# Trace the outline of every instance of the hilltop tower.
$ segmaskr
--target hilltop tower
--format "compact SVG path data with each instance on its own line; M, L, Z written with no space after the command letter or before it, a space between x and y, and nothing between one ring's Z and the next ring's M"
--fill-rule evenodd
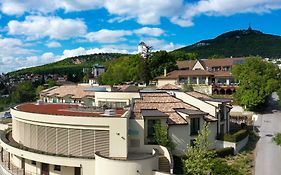
M148 45L146 45L142 40L138 46L138 52L142 57L143 58L145 59L148 58L149 54L149 49L150 49Z

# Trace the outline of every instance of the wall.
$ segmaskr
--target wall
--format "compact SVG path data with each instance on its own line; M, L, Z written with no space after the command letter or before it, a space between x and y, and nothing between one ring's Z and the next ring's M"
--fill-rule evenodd
M176 98L178 98L182 100L182 101L186 103L191 104L194 106L198 108L202 111L208 113L213 116L216 116L216 107L206 102L196 98L183 92L175 92Z
M212 93L212 86L210 85L192 85L192 86L194 90L202 93L211 95Z
M70 167L82 167L82 173L80 174L87 175L90 173L94 173L95 169L95 159L91 159L73 158L56 156L46 155L27 151L13 147L0 140L0 145L8 152L9 152L15 156L22 157L29 160L33 160L37 163L36 167L33 165L31 165L31 161L27 161L26 167L28 171L36 171L39 173L41 172L37 169L41 167L41 164L37 162L43 162L47 164L53 164Z
M126 117L83 117L69 116L51 115L31 113L19 111L11 109L11 113L13 117L13 120L15 120L34 125L43 126L62 128L82 129L97 130L109 130L110 139L109 140L110 147L109 150L109 156L114 157L127 157L127 135L128 137L127 130L128 120L126 114L124 114ZM19 141L19 134L23 131L15 125L13 128L15 132L13 132L13 138L17 141Z
M131 105L132 98L140 98L140 94L137 92L95 92L95 102L97 106L99 103L99 101L117 102L126 102L128 106L130 103Z
M240 141L235 143L236 142L230 142L217 140L216 143L216 148L219 149L229 147L233 147L234 149L234 153L237 154L241 149L245 147L248 142L249 138L249 136L247 136L247 137Z
M158 79L157 83L157 87L159 87L163 86L167 84L171 84L175 85L179 84L177 83L177 79Z
M127 160L125 161L121 160L117 160L107 159L96 155L96 165L95 174L98 175L114 175L118 174L123 175L141 175L139 174L148 175L153 175L153 170L157 170L158 168L158 156L154 156L149 158L137 160Z
M173 150L173 154L180 155L186 154L185 153L188 145L190 145L191 140L195 139L198 136L196 135L190 135L190 120L188 117L186 118L189 124L185 125L170 125L169 128L169 135L176 147L174 151ZM200 130L204 127L205 123L205 121L201 116L200 118ZM209 135L209 140L212 142L216 141L215 140L213 135ZM214 124L211 124L210 131L210 132L214 132L212 130L214 126ZM214 123L216 123L215 121Z

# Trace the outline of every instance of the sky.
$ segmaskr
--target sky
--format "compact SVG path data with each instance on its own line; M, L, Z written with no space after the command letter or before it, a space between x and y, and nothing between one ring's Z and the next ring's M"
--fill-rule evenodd
M192 44L204 39L211 39L222 33L233 30L242 29L247 29L251 25L253 29L260 30L265 33L281 35L281 0L249 0L245 1L229 0L0 0L0 72L7 72L23 68L49 63L73 56L97 53L113 52L126 53L136 53L138 44L143 41L155 50L165 50L170 51L188 45Z

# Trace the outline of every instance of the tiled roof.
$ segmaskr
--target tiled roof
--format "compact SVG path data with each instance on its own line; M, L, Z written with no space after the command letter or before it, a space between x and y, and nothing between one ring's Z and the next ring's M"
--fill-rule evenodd
M133 113L132 118L142 118L141 111L145 109L145 110L152 109L156 109L168 115L168 124L187 124L187 121L178 114L175 109L178 108L188 109L193 110L197 110L199 109L178 99L167 93L165 93L161 92L161 93L152 92L150 93L141 93L141 99L135 99L134 105L133 108Z
M223 59L208 59L200 60L200 62L206 69L206 67L210 68L220 66L224 67L225 66L231 66L244 61L244 58L225 58ZM196 60L187 60L183 61L177 61L178 68L181 69L185 69L187 68L192 69L196 63L198 61Z
M96 94L92 91L84 91L88 88L90 88L90 85L64 85L59 87L48 89L42 92L41 95L44 96L49 96L64 97L70 94L71 98L80 99L84 97L94 97L95 95Z
M213 73L209 71L205 70L176 70L171 72L170 72L165 76L163 75L156 78L157 79L176 79L180 77L198 76L213 76Z
M177 90L181 89L181 88L175 85L171 84L166 84L162 86L156 89L160 90Z
M40 104L26 103L24 104L23 104L16 106L16 110L33 113L43 114L52 115L74 116L94 117L100 117L104 116L104 111L96 112L92 112L78 111L79 107L78 105L66 104ZM121 109L116 109L116 117L120 117L127 111L124 109L119 108ZM76 109L78 110L73 110Z

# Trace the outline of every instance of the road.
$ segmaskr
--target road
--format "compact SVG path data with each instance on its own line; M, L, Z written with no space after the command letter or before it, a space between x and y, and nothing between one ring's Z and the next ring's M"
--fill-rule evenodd
M279 109L278 111L277 97L276 93L274 93L269 103L269 106L266 113L262 115L260 115L258 119L255 123L255 126L258 126L260 138L256 146L255 175L281 175L281 147L276 145L272 140L272 136L276 133L281 131L281 112Z

